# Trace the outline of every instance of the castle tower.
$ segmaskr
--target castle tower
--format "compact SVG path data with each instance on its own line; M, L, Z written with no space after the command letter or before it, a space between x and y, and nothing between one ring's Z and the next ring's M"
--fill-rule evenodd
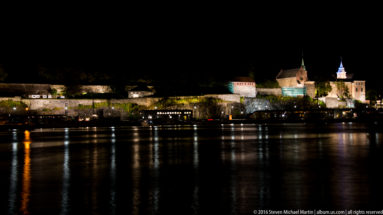
M347 79L347 75L342 63L342 62L341 60L340 65L337 72L337 79Z

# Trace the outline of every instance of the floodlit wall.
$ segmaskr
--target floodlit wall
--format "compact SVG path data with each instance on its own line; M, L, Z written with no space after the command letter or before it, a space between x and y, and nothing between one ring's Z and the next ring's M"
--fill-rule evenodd
M36 111L40 114L64 114L66 113L71 116L75 116L78 114L78 110L80 106L90 106L100 104L108 108L105 109L111 109L114 104L126 104L130 103L140 105L149 108L161 99L161 97L154 98L154 97L137 98L127 99L67 99L23 99L19 97L2 97L0 100L5 100L20 101L24 103L28 106L31 111ZM221 99L223 104L230 103L240 103L241 99L241 96L234 94L210 94L202 96L198 96L198 98L205 98L209 97ZM175 97L178 98L194 98L194 96L190 97L184 96L186 97ZM65 112L65 106L68 109Z
M352 99L358 100L362 102L366 102L366 100L365 96L366 92L365 81L354 81L352 82L343 82L347 88ZM326 96L328 97L335 98L341 97L340 93L337 87L336 82L330 82L330 85L332 89L330 93Z
M295 87L297 86L297 82L296 77L290 77L288 78L283 78L277 79L277 81L279 85L279 86L284 87Z
M154 92L148 91L129 91L128 93L128 97L131 98L139 98L151 96L155 93Z
M282 89L280 88L257 88L257 94L260 95L268 95L281 96L282 94Z
M358 100L362 102L365 102L366 98L365 96L366 92L365 81L354 81L352 85L352 98Z
M207 94L203 96L201 96L206 98L207 97L217 98L227 102L237 102L239 103L241 99L240 100L241 96L237 94Z
M315 96L315 82L313 81L306 81L304 84L304 85L306 89L306 95L312 98L316 97Z
M256 86L255 82L230 82L229 85L229 89L233 94L237 94L241 96L248 97L256 97Z
M50 99L18 99L18 101L24 102L31 110L36 111L40 114L65 114L65 107L67 107L67 111L68 115L77 115L75 110L79 108L79 106L91 106L98 103L105 104L110 104L110 108L115 104L124 104L131 103L140 105L145 106L150 106L156 102L161 98L138 98L134 99L113 99L109 100L105 99Z
M302 96L306 95L306 89L305 87L301 88L295 87L283 87L282 90L282 95L285 96L289 96L293 97Z

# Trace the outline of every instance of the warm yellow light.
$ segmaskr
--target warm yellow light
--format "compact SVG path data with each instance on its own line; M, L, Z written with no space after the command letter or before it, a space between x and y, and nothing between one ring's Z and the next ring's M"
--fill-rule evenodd
M26 131L25 129L24 134L25 137L23 142L25 147L24 162L22 180L22 185L21 202L21 206L20 210L21 210L23 214L29 214L28 207L29 206L30 194L31 177L30 170L31 161L30 154L30 146L31 142L30 137L30 133L27 129Z
M27 130L25 130L24 133L25 137L25 141L30 141L30 132Z
M25 149L29 149L30 147L30 142L31 144L30 137L30 132L27 130L25 130L24 133L25 138L23 142L24 144Z

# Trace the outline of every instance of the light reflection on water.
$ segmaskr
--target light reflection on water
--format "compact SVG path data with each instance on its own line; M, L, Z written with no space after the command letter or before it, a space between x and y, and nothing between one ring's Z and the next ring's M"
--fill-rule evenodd
M30 196L31 176L30 170L31 168L30 147L31 141L30 137L30 133L28 130L24 131L24 142L23 140L24 148L24 162L22 178L21 202L20 211L24 214L29 214L29 206Z
M12 158L11 165L9 193L9 207L8 214L15 214L17 213L16 206L16 201L17 193L16 195L17 190L18 178L18 140L17 133L16 129L13 129L12 134Z
M68 212L70 208L68 201L69 201L69 188L70 182L69 184L70 176L69 157L69 129L65 127L64 134L64 157L63 166L62 193L62 197L61 210L60 214L68 214Z
M364 124L332 124L325 128L300 124L285 125L281 124L269 125L265 124L253 125L221 125L217 127L191 126L174 126L86 128L40 129L31 131L13 130L1 134L4 140L0 145L9 144L7 149L0 147L2 153L9 153L9 160L4 161L10 169L0 169L9 177L0 185L10 190L0 198L8 200L7 214L20 213L24 214L35 213L45 206L53 213L68 214L74 211L92 211L98 213L116 214L127 210L134 214L158 213L165 214L171 211L184 210L184 214L195 214L214 211L226 214L245 213L261 208L347 208L374 207L383 203L376 200L377 195L383 188L380 184L382 177L375 171L382 161L381 131L371 131ZM45 180L54 185L46 186L41 185ZM45 199L49 204L41 204ZM52 186L58 190L51 191Z

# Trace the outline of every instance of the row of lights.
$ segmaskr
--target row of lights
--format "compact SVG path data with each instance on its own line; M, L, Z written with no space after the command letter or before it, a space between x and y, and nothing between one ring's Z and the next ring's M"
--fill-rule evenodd
M16 111L17 109L17 107L12 107L13 111ZM27 111L30 109L27 107L24 109Z

